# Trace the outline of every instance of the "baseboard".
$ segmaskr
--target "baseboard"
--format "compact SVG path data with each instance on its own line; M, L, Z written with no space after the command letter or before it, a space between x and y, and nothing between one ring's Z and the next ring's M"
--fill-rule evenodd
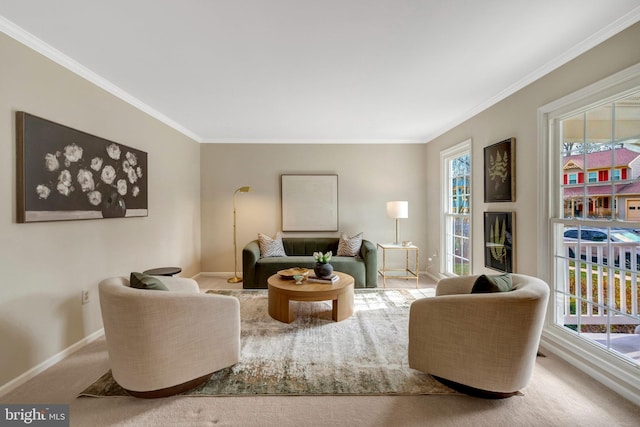
M424 271L423 274L428 277L435 281L436 283L440 281L443 277L443 276L436 275L428 271Z
M220 277L226 278L233 277L235 273L231 272L201 272L197 274L199 275L194 276L194 278L199 276Z
M628 362L616 359L612 356L600 351L597 347L579 341L574 337L568 337L555 331L551 328L545 328L542 335L540 345L546 350L556 355L569 364L580 370L636 405L640 405L640 390L637 386L640 382L640 370ZM592 347L592 351L587 352L582 347L586 345Z
M5 384L0 387L0 397L7 394L28 381L75 352L90 343L104 335L104 329L102 328L91 334L58 353Z

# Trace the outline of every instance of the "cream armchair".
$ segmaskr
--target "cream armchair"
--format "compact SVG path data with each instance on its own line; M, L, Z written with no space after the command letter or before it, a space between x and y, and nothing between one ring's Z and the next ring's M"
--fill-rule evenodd
M508 292L469 294L478 275L443 279L437 284L436 297L420 299L412 303L410 310L408 355L410 367L430 374L450 386L466 393L489 398L501 398L511 396L527 385L531 377L536 357L549 296L549 286L540 279L523 275L512 274L513 290Z
M112 373L116 382L134 396L147 398L162 397L183 392L204 382L214 372L237 363L240 357L240 313L238 300L233 297L200 293L197 283L191 279L172 277L157 277L168 287L170 291L137 289L129 287L129 279L122 277L104 279L99 285L100 304Z

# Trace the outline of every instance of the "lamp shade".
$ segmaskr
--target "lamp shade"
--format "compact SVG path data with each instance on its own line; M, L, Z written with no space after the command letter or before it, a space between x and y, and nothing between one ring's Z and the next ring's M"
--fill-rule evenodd
M391 201L386 203L387 217L397 219L402 218L408 218L408 201Z

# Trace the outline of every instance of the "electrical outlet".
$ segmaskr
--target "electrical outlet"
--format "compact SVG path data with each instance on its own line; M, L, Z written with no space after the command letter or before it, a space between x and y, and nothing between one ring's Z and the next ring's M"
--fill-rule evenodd
M90 297L89 290L82 290L82 305L89 303Z

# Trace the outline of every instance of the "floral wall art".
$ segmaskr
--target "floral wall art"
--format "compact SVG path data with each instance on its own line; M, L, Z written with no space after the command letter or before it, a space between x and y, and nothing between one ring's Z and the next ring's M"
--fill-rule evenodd
M17 138L17 221L21 223L29 222L147 216L148 212L147 189L147 156L145 152L70 128L24 112L16 112Z

